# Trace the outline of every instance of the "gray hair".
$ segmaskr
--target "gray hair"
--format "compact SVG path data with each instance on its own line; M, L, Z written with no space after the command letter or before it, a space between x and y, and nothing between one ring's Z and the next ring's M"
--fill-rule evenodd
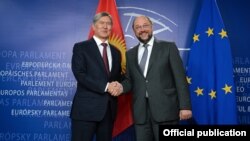
M112 16L107 12L99 12L101 13L97 13L94 17L93 20L93 24L94 24L101 18L107 16L110 18L112 26L113 24Z

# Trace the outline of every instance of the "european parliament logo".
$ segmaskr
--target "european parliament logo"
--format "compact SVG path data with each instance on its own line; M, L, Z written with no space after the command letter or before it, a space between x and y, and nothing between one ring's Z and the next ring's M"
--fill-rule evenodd
M137 16L141 15L145 15L149 17L153 23L153 34L159 36L161 36L167 39L173 40L173 37L177 36L175 35L178 29L178 24L174 21L169 18L165 15L154 11L155 10L138 7L133 7L127 6L129 7L118 7L119 13L124 17L120 18L125 21L122 22L124 27L123 26L125 36L127 43L127 47L128 49L132 47L136 44L138 43L138 42L132 30L132 25L133 19Z

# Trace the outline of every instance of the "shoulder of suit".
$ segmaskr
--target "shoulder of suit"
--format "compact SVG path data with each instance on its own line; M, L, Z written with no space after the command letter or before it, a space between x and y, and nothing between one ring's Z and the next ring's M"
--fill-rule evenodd
M89 47L90 44L94 44L95 43L94 40L90 39L88 40L87 40L75 43L74 46L76 48L80 48L78 47L82 48L85 47Z
M157 40L154 45L155 46L159 47L163 49L163 48L168 49L177 49L176 43L174 42L161 40Z
M112 50L113 50L119 53L120 55L120 50L118 49L119 48L109 43L109 45L111 49Z
M117 50L118 50L117 47L109 43L109 46L116 49Z
M162 45L160 44L167 45L175 45L175 42L171 41L159 40L155 40L155 43L159 44Z

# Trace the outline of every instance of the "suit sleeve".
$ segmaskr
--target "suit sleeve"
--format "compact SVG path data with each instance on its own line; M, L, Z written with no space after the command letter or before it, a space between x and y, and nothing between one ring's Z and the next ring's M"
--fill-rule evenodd
M190 93L189 92L188 85L186 79L185 72L181 58L179 54L179 53L178 49L174 43L171 43L170 48L170 63L173 75L174 75L175 84L177 89L178 96L180 109L191 109Z
M130 91L132 87L130 74L129 63L128 56L126 53L126 71L123 77L123 81L121 83L123 87L123 93L126 93Z
M91 75L87 74L87 66L86 61L84 57L84 52L82 48L83 47L78 44L75 44L73 48L72 65L72 70L74 75L76 79L79 84L77 85L81 85L86 88L99 93L101 94L103 93L104 95L105 88L107 84L107 81L98 81L98 80L91 77Z

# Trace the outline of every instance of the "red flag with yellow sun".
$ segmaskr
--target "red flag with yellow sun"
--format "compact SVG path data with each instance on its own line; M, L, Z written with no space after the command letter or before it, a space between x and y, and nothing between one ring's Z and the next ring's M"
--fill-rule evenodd
M113 28L111 34L109 38L109 43L115 46L121 53L122 59L122 64L121 62L122 68L122 72L124 73L126 68L125 63L126 65L126 56L125 58L126 46L124 36L121 25L117 9L115 0L99 0L99 3L97 8L96 13L103 12L107 12L112 16L113 22ZM117 116L114 124L113 133L113 137L115 137L126 129L133 124L131 108L131 94L125 94L127 95L122 95L118 97L118 107ZM92 37L94 33L92 29L91 30L88 37Z

